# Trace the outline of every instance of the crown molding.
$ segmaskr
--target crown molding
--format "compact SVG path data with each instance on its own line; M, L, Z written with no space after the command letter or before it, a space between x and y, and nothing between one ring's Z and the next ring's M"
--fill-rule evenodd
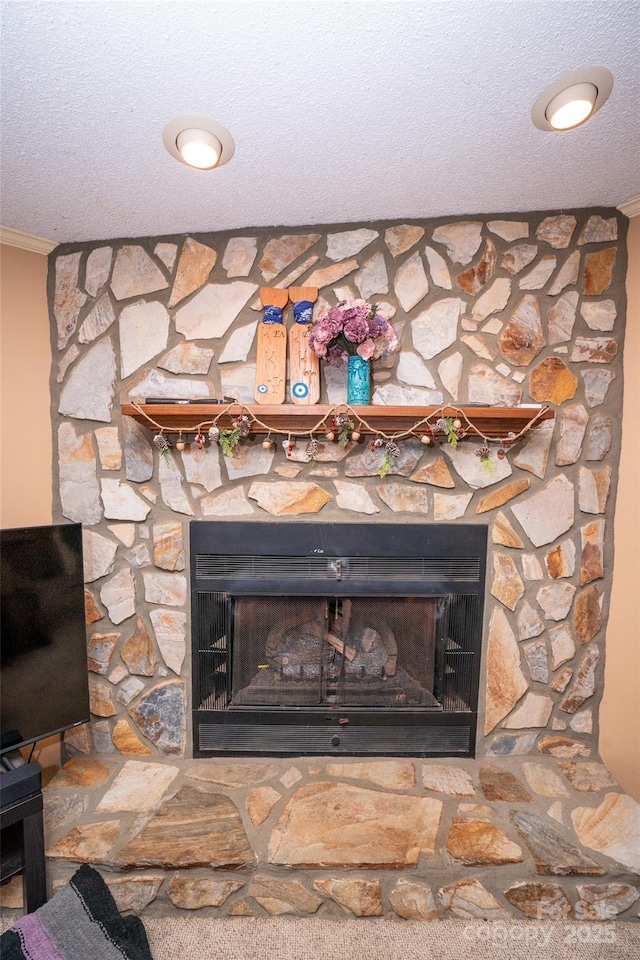
M618 209L626 216L630 219L640 215L640 196L618 206Z
M0 226L0 243L44 255L48 255L54 248L58 246L58 243L11 228Z

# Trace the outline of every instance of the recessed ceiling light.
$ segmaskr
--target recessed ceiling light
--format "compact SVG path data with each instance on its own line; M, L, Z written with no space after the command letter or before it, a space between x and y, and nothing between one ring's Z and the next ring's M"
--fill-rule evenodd
M572 129L584 123L601 108L609 96L613 87L613 75L604 67L587 67L564 75L546 88L536 100L531 113L532 121L538 128L549 131L559 131Z
M206 117L193 115L185 115L171 120L163 129L163 141L169 153L181 162L198 169L209 170L223 165L229 161L234 153L235 145L230 133L218 123Z

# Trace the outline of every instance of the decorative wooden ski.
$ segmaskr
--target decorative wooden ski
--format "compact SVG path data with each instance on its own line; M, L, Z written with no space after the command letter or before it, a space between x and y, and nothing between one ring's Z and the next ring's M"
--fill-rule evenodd
M289 332L289 362L290 396L292 403L300 405L312 405L319 403L320 393L320 377L319 358L311 349L309 343L309 332L312 319L313 304L318 298L318 289L313 287L289 287L289 297L293 305L294 323Z
M260 404L283 404L285 399L286 365L286 349L287 345L286 330L283 320L283 310L288 301L288 289L261 287L260 294L264 315L258 330L255 400Z

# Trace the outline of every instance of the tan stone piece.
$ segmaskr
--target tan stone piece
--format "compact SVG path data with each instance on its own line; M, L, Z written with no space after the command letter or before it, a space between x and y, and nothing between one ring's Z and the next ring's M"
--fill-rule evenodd
M604 576L604 558L603 554L604 548L605 520L600 519L593 521L585 526L581 527L581 543L582 547L580 565L580 583L583 585Z
M478 879L464 879L439 889L439 897L444 907L448 909L457 916L468 919L496 920L509 918L509 914L496 899L482 884Z
M284 269L305 252L321 238L321 234L309 234L305 235L285 235L269 240L265 246L260 263L260 268L265 281L270 282Z
M54 844L46 849L46 857L53 859L62 859L95 864L104 863L118 839L120 834L120 820L109 820L75 827Z
M592 761L559 760L558 765L575 790L582 792L596 793L608 787L614 787L618 785L603 763Z
M278 774L279 764L275 761L267 761L261 762L239 760L235 761L215 760L201 760L195 765L189 768L188 775L190 779L209 783L213 783L235 788L249 786L274 778Z
M575 217L572 215L559 214L547 217L541 222L536 231L536 239L546 242L551 246L557 249L563 249L568 247L577 222Z
M505 514L500 511L496 516L495 520L492 527L492 543L519 549L525 548L522 540L518 535L509 521ZM480 512L477 508L476 512Z
M133 731L126 719L120 719L115 725L112 736L113 742L117 749L125 756L151 756L152 752L150 748L142 742L139 738Z
M491 239L487 239L486 246L481 258L475 266L471 267L457 275L456 280L458 286L470 295L475 296L492 278L495 271L497 257L497 253L495 245Z
M257 481L251 484L248 493L249 498L256 500L262 509L274 516L295 515L307 513L318 513L331 499L331 495L315 483L278 481L269 483Z
M581 643L585 644L595 637L600 630L602 623L602 612L604 595L598 586L594 584L577 593L575 601L573 622L575 632Z
M357 269L359 265L357 260L353 259L315 270L306 280L306 285L312 287L321 288L332 285Z
M525 294L519 302L512 314L509 322L497 337L497 344L502 356L511 363L521 366L528 366L546 344L542 329L539 304L537 296L530 294Z
M609 287L612 281L617 251L616 246L586 254L583 281L583 293L588 296L599 296Z
M218 907L224 904L230 895L245 886L245 882L241 880L219 880L207 878L194 878L184 875L176 874L168 881L167 894L172 903L178 908L193 910L208 906Z
M286 914L309 915L315 913L322 903L322 899L313 894L298 880L282 880L267 876L256 875L247 890L247 895L253 897L270 915L277 916Z
M520 654L515 636L502 609L496 607L492 613L487 644L487 681L484 735L486 735L509 713L526 690L528 685L520 666Z
M483 513L503 505L513 499L525 490L529 489L531 481L527 478L523 478L506 484L481 498L476 508L476 513ZM524 546L521 541L519 546Z
M562 360L556 357L547 357L531 371L529 379L529 391L533 400L537 402L548 402L558 405L574 397L577 389L577 379Z
M606 795L602 803L597 807L576 807L571 814L574 828L581 843L610 857L636 873L640 873L640 805L630 795L612 792Z
M246 808L253 826L257 827L265 821L273 808L282 797L280 793L271 786L252 788L248 793L246 799Z
M203 286L217 260L217 252L210 247L197 241L191 237L186 237L181 252L171 294L167 305L171 308Z
M342 907L345 913L350 913L356 916L381 916L383 912L380 881L357 878L349 878L345 879L336 879L316 880L313 884L314 888L328 896Z
M538 750L544 754L549 754L557 758L572 758L578 756L589 756L591 752L589 744L579 740L564 736L558 735L550 735L539 739L537 746Z
M389 902L398 916L408 920L438 920L438 912L431 889L427 886L404 879L400 879L389 896Z
M143 911L145 907L155 900L164 880L164 875L146 875L132 876L120 878L104 878L110 891L114 898L118 910L122 912L129 911L139 914Z
M576 911L585 921L597 921L610 920L627 910L631 906L640 898L640 891L635 887L626 883L611 882L604 884L577 884L576 888L579 895L579 899L576 905Z
M518 778L511 772L504 768L492 765L483 765L480 769L480 782L482 790L487 800L494 801L517 803L533 801L531 795Z
M416 779L414 765L410 760L389 760L353 761L327 761L326 771L329 776L341 779L367 780L387 789L398 790L398 791L410 789L416 786Z
M456 797L475 797L475 790L471 774L461 767L427 761L422 768L422 784L425 789L442 793Z
M514 884L505 891L505 897L528 918L542 920L564 920L573 919L574 914L570 900L564 890L559 884L550 882L530 882L524 881Z
M152 818L125 845L118 853L114 864L120 869L127 870L140 867L187 868L208 866L217 869L244 867L254 861L254 854L247 839L238 810L230 799L220 794L204 793L188 785L182 786L174 797L164 802Z
M507 837L505 833L494 824L488 821L467 820L454 818L446 842L446 850L455 860L468 865L496 865L521 862L523 858L521 848Z
M81 757L74 757L66 762L62 768L49 783L49 788L79 786L87 788L101 786L105 784L115 769L113 762Z
M530 786L538 795L548 797L564 797L568 796L568 791L560 778L553 768L546 764L529 762L525 761L523 764L523 770L526 778ZM558 766L562 766L561 761Z
M515 609L518 601L524 594L524 585L519 575L515 562L511 556L500 552L495 552L493 558L493 580L490 593L511 610Z
M318 782L308 784L295 791L282 814L269 842L269 863L315 868L336 867L350 868L354 867L389 868L415 866L422 851L433 851L443 803L432 798L395 794L387 794L342 783Z
M416 244L423 237L425 232L423 228L417 225L401 224L388 228L385 232L384 239L387 246L393 257L396 258Z

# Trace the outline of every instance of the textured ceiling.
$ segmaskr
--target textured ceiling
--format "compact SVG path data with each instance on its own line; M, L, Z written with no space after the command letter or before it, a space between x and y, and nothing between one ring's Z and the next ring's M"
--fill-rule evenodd
M1 224L59 242L232 229L248 226L294 225L618 205L640 196L640 5L638 0L340 0L217 2L213 0L114 0L86 2L2 0ZM605 66L615 75L611 99L587 125L566 133L541 132L531 123L530 110L540 91L562 74L589 65ZM227 126L236 141L236 154L227 166L211 172L194 171L173 159L163 147L162 130L168 119L187 113L205 114Z

